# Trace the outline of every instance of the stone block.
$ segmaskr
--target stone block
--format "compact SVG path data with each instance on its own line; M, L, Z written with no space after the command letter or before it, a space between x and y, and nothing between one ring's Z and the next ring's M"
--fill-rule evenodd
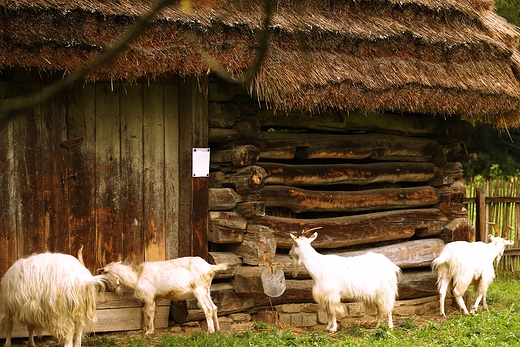
M279 319L279 313L276 311L271 311L265 310L267 311L262 311L254 313L252 316L253 321L258 322L265 322L269 324L277 324Z
M302 316L302 324L300 324L304 327L311 327L317 324L317 314L315 313L303 313Z
M296 327L301 327L303 322L303 318L301 313L290 314L291 318L291 326Z
M299 304L282 304L284 305L280 305L276 306L277 311L281 313L294 313L301 312L301 305Z
M251 315L246 313L236 313L234 314L229 314L231 315L227 316L235 322L248 322L252 320Z
M279 322L280 326L290 326L291 324L291 315L286 313L280 313L279 316Z

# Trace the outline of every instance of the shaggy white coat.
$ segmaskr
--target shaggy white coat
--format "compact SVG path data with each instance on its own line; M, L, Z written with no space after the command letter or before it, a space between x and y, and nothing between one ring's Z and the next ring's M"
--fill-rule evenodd
M457 241L449 243L444 247L439 256L432 263L432 268L437 271L437 284L440 296L440 314L445 317L444 303L448 289L451 286L453 290L453 294L458 305L463 311L465 315L476 312L480 302L482 299L484 309L488 310L486 299L487 290L489 286L495 278L494 263L498 263L507 245L513 245L513 242L499 237L488 235L490 243L476 242ZM474 289L478 294L474 304L469 313L462 297L468 288L473 283Z
M317 232L308 238L304 236L297 237L291 234L293 242L290 254L293 259L293 275L296 276L298 272L298 265L303 264L315 282L312 291L313 299L328 313L328 324L326 329L334 333L337 329L336 315L346 315L340 299L352 299L362 301L368 311L377 313L378 326L384 317L388 316L388 326L393 329L392 313L398 290L397 283L401 273L400 268L383 255L374 253L367 253L363 255L351 257L343 257L335 255L321 255L311 246L311 242L317 237Z
M96 286L103 286L104 276L94 276L74 257L70 255L57 253L42 253L18 260L10 267L2 279L0 287L0 322L6 333L6 341L5 346L11 346L11 336L14 319L27 325L29 334L28 346L34 346L34 333L40 334L42 330L49 332L67 347L80 347L83 330L92 328L96 320Z
M110 283L115 284L117 293L122 291L121 286L134 290L135 297L144 303L143 310L143 321L145 334L151 334L154 330L155 304L156 298L164 298L172 300L183 300L196 298L206 317L209 332L212 333L220 329L217 314L217 309L210 296L210 286L216 271L228 269L228 264L211 265L199 257L186 257L165 261L145 262L135 267L123 264L119 262L113 262L100 269L109 279Z

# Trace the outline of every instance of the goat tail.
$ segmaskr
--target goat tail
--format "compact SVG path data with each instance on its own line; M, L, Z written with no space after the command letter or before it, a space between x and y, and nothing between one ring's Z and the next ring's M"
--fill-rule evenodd
M92 285L96 287L102 293L105 291L108 285L108 279L104 274L100 275L92 276L92 278L89 278L85 283L87 286Z
M442 253L436 258L432 261L431 266L434 271L438 271L448 262L448 258L445 254L445 253L440 252Z
M212 265L212 269L214 272L227 270L229 268L230 264L228 263L220 263L222 264Z

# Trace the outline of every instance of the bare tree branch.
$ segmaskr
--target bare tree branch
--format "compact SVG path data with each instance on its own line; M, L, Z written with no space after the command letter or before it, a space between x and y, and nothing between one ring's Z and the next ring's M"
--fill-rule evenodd
M269 41L271 34L269 27L270 26L273 12L273 0L263 0L265 13L261 30L258 35L258 48L254 64L247 69L244 73L237 75L233 75L226 70L214 59L210 56L196 37L195 35L186 35L186 36L196 49L204 61L217 76L231 83L249 85L258 73L265 58L269 47Z
M7 123L11 118L22 113L22 111L31 109L37 105L48 100L63 90L77 81L83 78L92 70L110 61L119 53L127 48L128 44L143 32L146 28L150 20L168 4L171 0L158 0L149 12L137 19L133 29L116 41L110 49L92 61L88 63L81 69L65 76L62 80L57 81L37 92L27 96L19 97L5 100L0 102L0 127ZM243 73L235 77L226 70L204 50L201 44L195 36L189 37L190 41L198 51L202 58L215 73L221 78L234 83L239 83L247 85L252 81L258 73L267 53L269 45L270 34L269 25L270 27L273 10L273 0L264 0L265 15L263 22L263 27L258 36L258 48L254 64Z
M110 61L120 52L124 50L131 41L141 34L148 24L149 21L168 4L172 0L158 0L154 5L150 11L143 16L138 18L133 29L118 39L110 49L83 67L83 68L68 75L61 80L53 83L39 92L34 93L28 96L10 99L0 102L0 126L3 126L9 119L22 111L31 109L37 105L48 100L64 89L82 78L95 68Z

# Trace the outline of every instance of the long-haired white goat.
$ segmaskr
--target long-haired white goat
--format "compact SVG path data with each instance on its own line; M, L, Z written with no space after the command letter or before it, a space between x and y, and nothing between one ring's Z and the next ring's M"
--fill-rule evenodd
M109 278L109 283L116 286L116 293L122 290L121 286L134 290L135 297L144 303L143 310L143 322L145 334L150 334L154 332L155 300L160 297L172 300L184 300L192 298L196 298L206 317L209 332L212 333L220 329L217 314L217 309L210 296L210 286L216 271L228 269L228 264L211 265L199 257L186 257L163 261L146 262L134 267L117 262L113 262L99 269Z
M13 323L15 319L27 325L29 334L28 346L35 346L34 339L34 334L46 330L55 337L67 347L80 347L83 330L92 328L96 319L96 294L97 286L103 286L104 280L104 275L93 276L83 264L71 255L56 253L43 253L33 255L16 261L8 270L2 279L0 287L0 324L6 329L6 339L5 346L10 346Z
M490 243L476 242L457 241L446 244L440 254L432 263L432 268L437 271L437 283L440 296L440 314L445 317L444 303L448 288L451 286L453 290L453 294L458 305L463 311L465 315L476 312L481 299L483 302L483 306L487 311L486 293L489 286L495 278L494 263L498 263L507 245L513 245L513 242L499 237L495 237L490 234L488 236ZM475 302L469 313L462 297L468 288L473 283L474 289L478 294Z
M392 313L398 290L397 283L401 272L400 268L383 255L374 253L367 253L363 255L351 257L343 257L335 255L320 255L310 244L317 236L316 232L308 237L304 236L314 228L301 233L298 237L291 234L293 242L290 254L293 259L293 275L296 276L298 272L298 265L303 264L315 282L312 291L313 299L328 313L328 324L326 329L334 333L337 329L336 315L344 315L344 309L340 302L342 298L356 299L362 301L368 311L377 312L377 325L387 316L389 328L393 328Z

